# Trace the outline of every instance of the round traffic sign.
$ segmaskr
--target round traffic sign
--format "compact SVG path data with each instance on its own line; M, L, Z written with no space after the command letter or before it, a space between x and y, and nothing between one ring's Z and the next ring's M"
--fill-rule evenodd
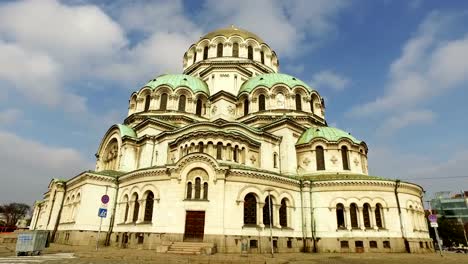
M433 214L430 214L428 217L429 221L432 222L437 222L437 215Z
M109 196L105 194L105 196L104 194L101 198L101 202L104 204L107 204L109 201Z

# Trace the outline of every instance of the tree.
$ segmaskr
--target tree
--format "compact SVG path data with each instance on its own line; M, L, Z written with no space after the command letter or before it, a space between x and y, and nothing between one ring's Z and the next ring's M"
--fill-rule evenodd
M460 244L465 244L463 229L462 225L456 219L443 217L438 218L438 231L439 235L443 242L443 246L457 246ZM430 229L430 233L431 237L435 240L435 234L432 227Z
M4 215L6 219L6 225L9 226L15 226L18 220L26 216L30 209L30 206L26 204L20 203L12 203L8 204L0 205L0 213Z

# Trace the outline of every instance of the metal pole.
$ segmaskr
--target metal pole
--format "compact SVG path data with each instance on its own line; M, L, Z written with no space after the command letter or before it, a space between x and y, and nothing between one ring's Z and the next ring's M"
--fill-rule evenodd
M434 227L434 229L437 241L438 247L439 247L440 255L443 256L442 251L442 247L440 241L439 235L438 232L437 227Z
M274 256L273 242L272 231L272 201L270 193L270 191L268 191L269 210L269 219L270 233L271 251L272 259Z
M96 242L96 251L98 251L98 247L100 235L102 223L102 219L104 218L100 217L100 223L97 237Z

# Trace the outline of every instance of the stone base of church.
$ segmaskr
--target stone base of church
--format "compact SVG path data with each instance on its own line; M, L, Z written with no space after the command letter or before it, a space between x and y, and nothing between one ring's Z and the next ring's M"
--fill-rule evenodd
M315 244L316 251L320 253L361 253L365 252L370 253L402 253L407 252L406 248L408 247L411 253L430 253L434 252L432 240L428 239L408 239L406 247L404 238L371 238L363 237L343 238L319 238ZM177 242L184 241L184 234L156 233L123 233L117 232L111 234L110 241L110 246L126 248L154 250L161 252L167 251L168 246L173 242ZM256 254L271 253L271 244L269 236L252 236L212 235L206 234L201 242L212 243L216 245L216 252L225 253L241 253L243 244L248 253ZM314 247L312 240L308 238L304 240L302 237L273 237L273 247L275 253L312 252ZM57 231L54 243L73 245L95 245L98 234L96 231ZM101 232L99 236L99 244L104 246L107 232Z

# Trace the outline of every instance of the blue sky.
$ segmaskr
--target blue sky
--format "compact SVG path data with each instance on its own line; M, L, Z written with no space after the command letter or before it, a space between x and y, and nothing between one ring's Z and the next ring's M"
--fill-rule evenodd
M368 143L370 174L413 181L424 187L429 196L438 191L468 190L468 145L466 138L468 127L468 88L468 3L464 1L341 1L337 0L291 1L260 0L254 1L207 0L203 1L35 1L0 1L0 202L19 201L30 203L41 198L51 178L70 178L82 171L94 168L94 154L104 133L112 124L122 122L126 115L130 93L158 74L182 72L182 53L204 33L234 24L260 35L277 53L280 60L280 71L297 76L317 89L326 100L326 116L328 124L348 131Z

